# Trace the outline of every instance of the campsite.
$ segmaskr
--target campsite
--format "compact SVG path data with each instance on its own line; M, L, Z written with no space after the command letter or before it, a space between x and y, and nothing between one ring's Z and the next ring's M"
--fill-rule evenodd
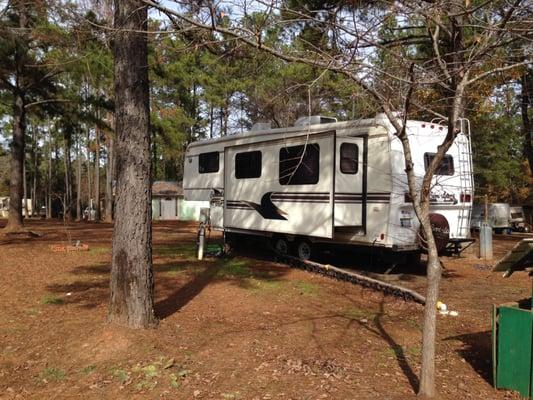
M0 399L306 399L533 399L533 2L526 0L380 0L369 2L341 0L0 0Z
M200 263L194 255L196 225L182 222L159 222L154 225L155 308L161 317L158 328L140 333L106 323L110 253L111 225L87 223L70 227L72 237L90 245L87 252L55 253L49 247L65 234L61 223L30 223L31 229L44 235L29 242L2 243L6 279L0 284L3 297L1 321L2 361L0 373L4 398L93 398L110 397L114 398L301 399L379 398L402 399L415 398L420 350L421 306L356 286L278 264L266 250L259 256L249 251L227 260L208 259ZM492 388L490 316L492 305L529 297L529 279L521 273L505 279L477 259L474 251L461 257L446 257L441 297L459 316L439 316L439 329L437 366L440 398L505 399L520 397ZM425 287L423 272L414 271L401 277L401 284L419 290ZM505 237L494 241L495 257L502 256L519 238Z

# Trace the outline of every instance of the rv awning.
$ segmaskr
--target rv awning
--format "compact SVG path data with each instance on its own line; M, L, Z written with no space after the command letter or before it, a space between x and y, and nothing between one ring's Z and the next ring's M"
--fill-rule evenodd
M524 239L519 242L497 263L493 269L493 272L505 271L504 277L509 277L514 271L522 271L533 266L533 239Z

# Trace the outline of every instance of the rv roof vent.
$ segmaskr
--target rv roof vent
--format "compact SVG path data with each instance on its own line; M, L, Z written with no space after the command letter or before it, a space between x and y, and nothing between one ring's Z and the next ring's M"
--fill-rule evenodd
M272 128L271 123L272 122L257 122L256 124L255 122L251 128L251 131L256 131L269 130Z
M306 116L298 118L295 123L294 126L305 126L309 125L322 124L333 123L337 122L337 119L332 117L328 117L317 115L313 116Z

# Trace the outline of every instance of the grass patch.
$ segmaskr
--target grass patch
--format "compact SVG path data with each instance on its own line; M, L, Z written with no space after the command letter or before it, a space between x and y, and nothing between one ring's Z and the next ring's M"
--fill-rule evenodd
M275 279L263 279L254 277L250 277L252 278L242 280L239 284L241 288L253 291L256 294L272 294L274 293L279 294L288 288L288 282L286 281Z
M169 266L165 266L164 269L166 270L162 271L168 274L168 275L175 276L179 274L187 272L189 268L188 266L180 265L171 265Z
M308 296L314 296L318 294L319 290L319 286L315 284L307 282L302 281L299 281L295 282L294 287L301 295Z
M127 373L127 379L131 379L136 382L134 386L136 390L153 390L160 381L168 380L169 386L175 389L179 388L181 385L181 380L192 373L192 371L185 369L181 369L181 365L176 364L174 358L166 359L166 360L161 356L158 360L146 365L138 364L132 368L131 373Z
M90 248L89 251L90 254L110 254L111 252L111 248L109 247L93 247L95 248Z
M41 304L50 305L59 305L64 304L64 300L54 295L49 294L42 297L40 301Z
M228 259L223 261L218 272L218 276L223 277L245 278L249 278L252 274L251 270L248 266L248 261L241 259Z
M60 381L64 379L66 375L66 374L63 370L56 368L52 367L48 367L43 370L40 375L40 379L42 380L51 381Z
M388 356L394 355L396 358L419 357L421 354L421 347L419 346L404 347L400 345L395 345L385 351L385 355Z
M96 366L94 365L90 365L83 368L82 372L87 375L89 375L95 371L96 370Z
M120 382L122 384L128 381L130 377L129 373L125 370L121 369L113 369L112 372L113 376L117 377Z
M193 243L186 243L184 244L175 245L167 246L158 246L153 249L153 254L157 256L170 257L178 257L181 259L188 259L186 260L196 259L196 245Z
M412 328L420 328L420 324L418 320L419 319L413 318L408 318L406 321L407 325Z

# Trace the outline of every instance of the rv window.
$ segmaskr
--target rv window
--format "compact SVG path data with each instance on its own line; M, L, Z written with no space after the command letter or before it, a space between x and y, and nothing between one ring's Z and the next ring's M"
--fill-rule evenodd
M435 172L436 175L454 175L454 170L453 157L450 155L445 155ZM424 153L424 162L426 171L436 154L434 153Z
M250 152L245 152L236 154L235 161L235 179L257 178L261 176L262 164L262 155L261 151L252 151Z
M279 181L281 185L291 185L314 184L318 183L319 179L319 165L320 151L319 144L311 144L303 145L281 148L279 154Z
M340 168L342 173L347 174L357 174L358 170L358 145L351 143L342 143L340 149Z
M219 152L211 152L199 154L199 173L203 174L204 173L214 173L219 171Z

